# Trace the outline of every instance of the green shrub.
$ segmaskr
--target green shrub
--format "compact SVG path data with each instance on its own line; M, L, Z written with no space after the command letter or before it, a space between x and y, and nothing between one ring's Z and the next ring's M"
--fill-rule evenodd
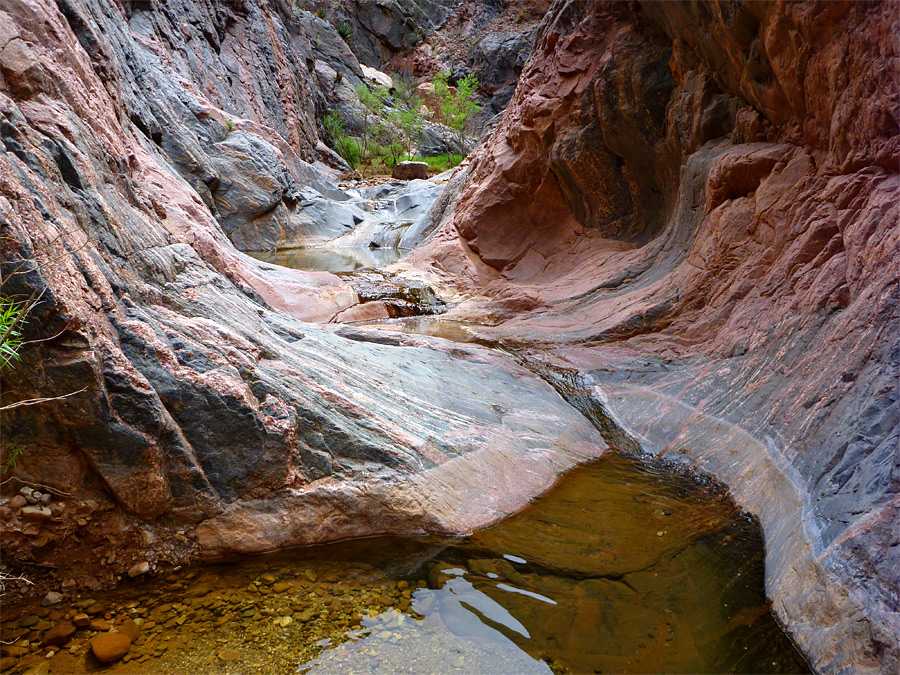
M344 131L344 123L339 114L336 110L332 110L328 114L322 121L326 136L326 139L337 153L354 168L359 166L361 157L360 146L358 142Z
M417 110L412 110L398 106L391 114L389 119L396 128L399 133L399 138L396 139L405 150L407 155L411 155L414 147L418 142L421 132L423 121Z
M21 327L25 320L24 315L24 306L12 300L0 297L0 367L9 367L15 361L19 360L19 351L23 343Z
M384 135L384 126L373 121L380 119L384 113L385 102L390 99L390 94L386 88L378 87L373 90L363 83L356 86L357 96L363 106L364 111L361 159L365 162L370 161L373 155L373 151L370 147L370 141Z
M361 150L359 142L355 138L345 135L336 141L335 150L353 169L358 168L361 162Z
M353 34L353 30L351 26L345 22L342 21L337 24L336 29L341 38L348 42L352 38Z
M434 92L439 104L439 116L442 123L456 131L460 146L465 150L465 138L467 127L472 115L481 108L471 99L480 85L476 76L472 73L457 82L455 93L450 90L449 79L449 73L438 73L434 79Z

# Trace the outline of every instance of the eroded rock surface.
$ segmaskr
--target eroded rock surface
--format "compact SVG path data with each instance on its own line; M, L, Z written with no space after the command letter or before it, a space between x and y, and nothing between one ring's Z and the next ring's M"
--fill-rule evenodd
M410 269L432 269L431 279L473 298L453 311L460 318L501 321L483 334L549 350L544 357L592 374L596 395L644 449L660 454L683 453L731 485L738 502L760 517L768 549L768 587L776 609L819 671L893 670L897 667L900 608L898 410L900 299L897 92L896 13L889 3L797 4L650 2L641 4L557 2L546 20L515 97L491 140L475 157L461 197L428 247L404 261Z
M288 236L306 202L341 207L317 158L310 80L299 32L282 2L167 3L163 11L135 3L128 11L100 0L11 0L0 10L0 129L5 149L0 162L4 295L38 300L23 329L30 345L16 370L4 370L3 404L44 396L61 399L3 412L3 447L21 449L15 477L48 486L66 497L40 525L4 507L4 555L47 561L63 549L68 573L87 583L109 583L141 562L152 572L205 555L247 552L384 532L464 532L500 519L552 484L560 471L606 448L593 427L543 382L507 358L479 349L457 350L439 341L378 342L317 327L359 300L352 288L330 273L302 273L254 261L231 245ZM411 200L404 208L425 216L431 202Z
M323 322L362 319L356 291L332 274L296 272L254 261L233 248L273 248L315 236L330 239L359 225L353 199L332 184L338 162L319 145L314 119L361 76L330 29L274 0L110 4L102 0L7 0L0 11L0 201L4 294L39 300L24 328L29 347L19 368L4 372L3 403L60 395L60 400L8 410L3 417L3 443L23 450L14 474L66 493L39 522L4 506L4 550L42 560L63 546L74 566L86 569L98 550L112 552L90 571L106 583L142 561L153 571L193 559L379 533L464 532L502 518L551 484L560 471L606 448L594 427L532 372L484 348ZM442 228L400 267L458 304L449 315L485 324L483 336L535 349L530 356L572 368L635 445L657 454L681 454L728 483L737 502L760 518L767 545L767 586L777 613L819 672L896 671L900 630L898 404L900 308L896 15L891 3L560 2L547 12L516 95L490 140L441 192L391 205L392 221L373 219L345 240L410 246ZM485 54L521 54L499 36Z

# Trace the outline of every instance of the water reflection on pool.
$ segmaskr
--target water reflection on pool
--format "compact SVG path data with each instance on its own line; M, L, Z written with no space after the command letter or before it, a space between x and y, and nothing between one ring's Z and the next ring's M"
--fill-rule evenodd
M303 673L392 672L546 673L551 672L808 672L806 665L773 618L763 590L763 546L757 524L738 512L716 485L676 471L660 462L609 456L573 472L556 489L520 515L441 551L420 568L428 587L413 590L411 609L424 618L416 621L390 611L365 620L363 628L299 668Z
M133 618L142 631L123 662L102 666L90 655L91 628L80 628L65 647L48 658L41 643L55 616L37 605L4 609L4 635L17 635L20 656L3 659L3 672L18 672L39 661L50 663L49 672L168 673L454 673L809 672L804 662L773 617L763 589L763 545L757 523L738 512L719 486L660 462L609 454L568 474L559 485L520 514L469 538L449 540L382 537L302 549L175 573L108 591L84 593L52 609L58 619L87 605L97 607L112 627Z
M337 272L350 272L362 269L377 269L395 263L410 251L405 249L387 248L360 248L305 248L287 249L271 252L251 252L247 254L261 261L295 269Z

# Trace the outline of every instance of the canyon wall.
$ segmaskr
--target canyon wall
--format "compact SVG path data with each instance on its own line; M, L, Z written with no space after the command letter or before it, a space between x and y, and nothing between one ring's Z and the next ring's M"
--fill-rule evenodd
M463 532L501 519L553 484L559 472L606 449L596 430L545 383L511 360L487 350L324 324L358 300L354 290L330 273L303 273L257 262L234 249L235 231L254 236L291 221L292 191L320 185L327 168L319 164L304 34L282 1L119 3L101 0L7 0L0 11L0 135L3 296L36 303L26 318L21 362L3 372L3 459L16 459L0 504L5 559L57 564L63 587L112 583L138 562L155 571L206 557L383 533ZM25 482L56 494L52 510L31 515L8 506L9 493Z
M335 275L292 271L254 261L232 246L266 247L322 233L295 209L304 188L328 192L329 156L317 142L316 117L327 106L314 80L323 50L283 0L182 0L154 3L95 0L6 0L0 9L0 197L3 295L38 301L23 329L29 342L17 367L3 372L2 404L11 406L31 398L63 398L3 411L3 457L20 452L12 476L55 489L65 507L46 522L25 522L3 504L4 554L45 562L63 554L75 582L110 583L137 561L162 569L200 558L378 533L465 532L503 517L552 484L559 472L606 449L597 431L547 384L509 358L480 347L324 324L359 300ZM767 546L767 587L776 612L820 672L896 670L898 623L898 406L900 271L897 13L887 3L559 2L547 13L514 98L495 132L438 204L446 208L439 232L397 269L433 282L455 306L448 315L484 324L481 333L524 349L531 359L578 370L626 437L646 451L683 458L728 483L737 502L760 519ZM97 552L115 551L98 567Z
M451 315L498 324L484 335L534 348L532 356L590 373L595 394L644 451L683 456L728 483L737 501L760 519L767 541L767 584L777 612L818 670L855 672L897 668L900 615L900 455L898 451L898 385L900 381L900 182L898 178L898 15L894 3L770 3L692 2L602 3L557 1L542 28L513 100L493 136L472 161L468 183L435 239L404 263L461 302Z

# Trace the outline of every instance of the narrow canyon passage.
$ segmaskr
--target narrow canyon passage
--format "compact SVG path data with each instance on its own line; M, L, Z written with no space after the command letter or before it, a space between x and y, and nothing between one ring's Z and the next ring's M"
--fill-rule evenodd
M0 0L0 672L436 673L739 672L894 673L900 668L900 370L900 14L893 0L782 2L724 0Z

